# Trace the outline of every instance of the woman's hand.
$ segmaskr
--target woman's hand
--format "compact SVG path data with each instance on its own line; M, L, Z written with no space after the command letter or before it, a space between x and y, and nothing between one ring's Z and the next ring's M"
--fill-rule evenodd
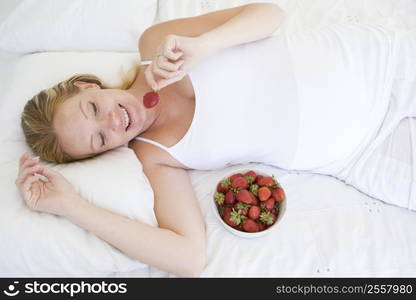
M157 91L173 83L182 80L185 74L208 55L209 51L203 45L201 40L197 37L189 37L174 35L171 34L166 36L162 44L158 48L157 54L151 63L147 67L144 73L148 84L153 90Z
M65 215L66 211L70 206L75 204L74 201L82 200L72 184L65 179L63 175L49 168L39 165L39 158L30 158L27 152L20 158L19 165L19 171L18 176L15 182L27 206L34 211L45 212L61 216ZM35 173L42 175L48 180L46 182L34 174Z

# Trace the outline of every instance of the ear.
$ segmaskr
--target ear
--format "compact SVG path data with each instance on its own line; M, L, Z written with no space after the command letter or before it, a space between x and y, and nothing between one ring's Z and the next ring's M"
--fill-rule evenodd
M97 84L93 83L86 82L82 81L76 81L75 80L74 85L78 87L82 90L91 89L100 89L100 88Z

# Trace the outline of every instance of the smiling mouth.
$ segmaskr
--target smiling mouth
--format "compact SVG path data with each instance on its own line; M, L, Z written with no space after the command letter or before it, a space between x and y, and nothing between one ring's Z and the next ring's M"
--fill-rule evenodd
M131 124L131 118L129 113L126 108L119 104L120 107L123 112L123 119L125 130L126 131L128 130Z

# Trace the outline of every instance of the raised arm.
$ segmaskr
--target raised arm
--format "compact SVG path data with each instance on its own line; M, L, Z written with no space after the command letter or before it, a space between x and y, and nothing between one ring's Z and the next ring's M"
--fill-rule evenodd
M283 12L279 6L269 3L256 3L214 12L195 17L173 20L152 26L143 33L139 41L139 50L142 60L152 60L151 64L145 69L145 74L148 85L154 90L158 90L183 78L188 71L207 57L223 49L237 45L262 39L272 35L282 22Z
M283 10L277 5L272 3L254 3L217 11L194 17L177 19L157 24L150 27L142 34L139 40L139 50L142 60L152 60L157 51L158 46L162 43L166 36L170 34L191 37L202 37L207 44L207 47L212 48L211 52L243 43L257 40L271 35L278 28L282 21L284 14Z

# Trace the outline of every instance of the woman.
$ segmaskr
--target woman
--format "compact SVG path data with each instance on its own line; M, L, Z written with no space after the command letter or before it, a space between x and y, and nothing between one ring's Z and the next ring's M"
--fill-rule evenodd
M262 162L288 169L306 170L334 176L346 180L358 163L382 137L385 116L388 110L397 50L390 34L380 27L337 26L290 37L271 37L283 20L283 11L274 4L250 4L195 17L170 21L153 26L144 32L139 41L139 51L143 61L152 61L149 65L141 68L133 84L127 89L106 89L98 78L90 75L75 76L48 91L44 91L29 101L22 116L22 126L30 148L45 160L63 162L87 158L128 143L137 155L154 190L156 215L160 228L154 228L95 206L80 197L62 175L39 164L39 159L30 159L26 153L20 160L20 170L16 182L27 204L31 209L63 216L101 238L135 259L181 276L198 276L205 266L205 237L203 220L187 173L187 169L211 169L251 161ZM146 109L142 97L151 90L159 91L160 101L153 107ZM410 104L403 101L402 109L396 113L389 125L410 114ZM40 181L34 172L46 176L49 182ZM376 194L375 190L367 190L368 195ZM353 182L358 188L360 182Z

